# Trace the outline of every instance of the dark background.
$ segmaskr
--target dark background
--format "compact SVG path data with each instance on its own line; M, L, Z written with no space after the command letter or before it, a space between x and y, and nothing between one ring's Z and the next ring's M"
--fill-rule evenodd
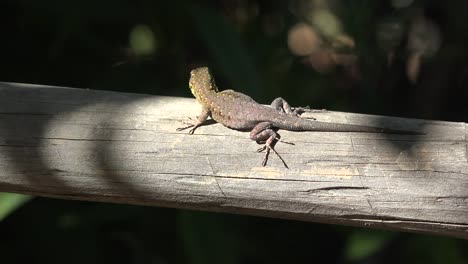
M468 22L468 1L353 0L249 1L203 1L49 0L2 0L0 4L0 81L43 84L138 93L192 97L187 85L190 70L201 65L210 66L221 89L233 88L250 95L260 103L269 103L277 96L286 97L291 104L341 111L467 122L468 116L468 62ZM0 261L6 263L306 263L314 262L343 263L468 263L468 242L450 238L242 216L169 209L35 198L26 202L24 197L0 194L0 215L10 214L0 222Z

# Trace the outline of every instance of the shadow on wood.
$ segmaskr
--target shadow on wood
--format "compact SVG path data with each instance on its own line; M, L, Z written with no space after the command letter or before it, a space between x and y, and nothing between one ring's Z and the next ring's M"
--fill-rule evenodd
M200 110L194 99L142 95L57 87L1 83L0 91L0 191L23 193L60 198L151 205L245 214L398 230L420 232L468 238L468 168L466 152L466 124L331 112L305 113L321 121L387 127L394 129L424 131L424 136L359 133L300 132L280 131L283 139L296 145L278 143L276 149L288 163L290 169L285 169L277 157L271 155L268 167L259 166L263 155L255 152L258 146L248 138L248 133L231 130L217 124L200 127L193 136L176 130L188 116L195 117Z

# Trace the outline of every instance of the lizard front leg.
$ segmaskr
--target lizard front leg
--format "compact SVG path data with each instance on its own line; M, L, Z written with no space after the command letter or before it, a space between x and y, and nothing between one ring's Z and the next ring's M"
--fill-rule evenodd
M182 131L189 128L193 128L189 130L189 134L193 134L195 130L207 120L211 113L208 108L203 108L202 111L199 116L198 115L196 120L192 120L192 123L185 127L177 128L176 130L178 131Z
M259 152L266 150L264 158L262 162L262 166L266 166L271 149L280 159L283 163L286 168L289 168L286 163L276 150L273 148L280 138L280 135L275 131L278 129L273 128L271 122L261 122L255 126L252 130L249 135L250 139L256 141L257 143L261 143L265 142L264 146L258 149L258 153Z
M285 113L297 116L299 116L305 112L305 109L307 109L310 107L301 108L303 107L291 107L287 101L280 97L277 97L271 104L271 106L279 112ZM315 121L315 117L310 119L314 119Z

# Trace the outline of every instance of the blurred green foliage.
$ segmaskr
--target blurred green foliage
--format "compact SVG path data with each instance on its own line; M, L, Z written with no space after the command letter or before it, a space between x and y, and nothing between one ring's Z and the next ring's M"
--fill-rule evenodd
M0 221L1 221L16 210L16 209L20 207L30 200L31 198L30 196L26 195L10 193L0 193Z
M391 239L395 237L395 233L379 231L370 230L366 232L358 231L354 232L349 235L346 245L345 254L347 260L355 261L362 260L371 255L383 249L387 243L391 242Z
M3 21L0 25L2 62L0 73L0 81L35 83L162 95L191 96L187 86L190 70L203 64L212 68L221 89L234 89L247 93L263 104L279 96L285 97L293 105L309 105L315 108L450 120L466 120L468 116L468 100L467 27L464 18L468 6L466 1L375 1L369 0L343 1L164 1L82 0L52 1L5 0L0 3ZM461 240L404 233L373 231L362 229L253 217L123 205L116 205L37 198L27 204L29 197L15 194L0 194L0 262L9 263L210 263L468 263L468 244ZM426 56L421 51L421 67L411 71L419 74L413 84L407 70L409 51L406 46L408 27L422 11L429 22L423 25L437 25L442 41L441 49ZM323 56L295 56L288 45L288 32L298 21L313 26L322 39ZM320 7L306 4L326 2L327 12L315 12ZM341 64L328 67L340 58Z

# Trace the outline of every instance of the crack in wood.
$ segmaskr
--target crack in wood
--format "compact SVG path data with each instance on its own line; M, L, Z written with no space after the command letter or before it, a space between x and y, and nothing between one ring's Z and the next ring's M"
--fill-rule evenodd
M329 186L331 187L326 187L313 189L303 190L302 190L298 192L305 193L312 193L324 191L339 190L366 190L371 188L365 187L347 186Z
M380 223L397 224L401 223L420 224L427 224L439 226L450 226L460 228L468 228L468 224L462 223L439 222L432 221L428 220L427 221L421 220L412 220L408 219L391 217L385 216L371 217L368 215L352 214L347 215L343 215L337 218L341 220L343 219L357 221L366 221L376 223Z

